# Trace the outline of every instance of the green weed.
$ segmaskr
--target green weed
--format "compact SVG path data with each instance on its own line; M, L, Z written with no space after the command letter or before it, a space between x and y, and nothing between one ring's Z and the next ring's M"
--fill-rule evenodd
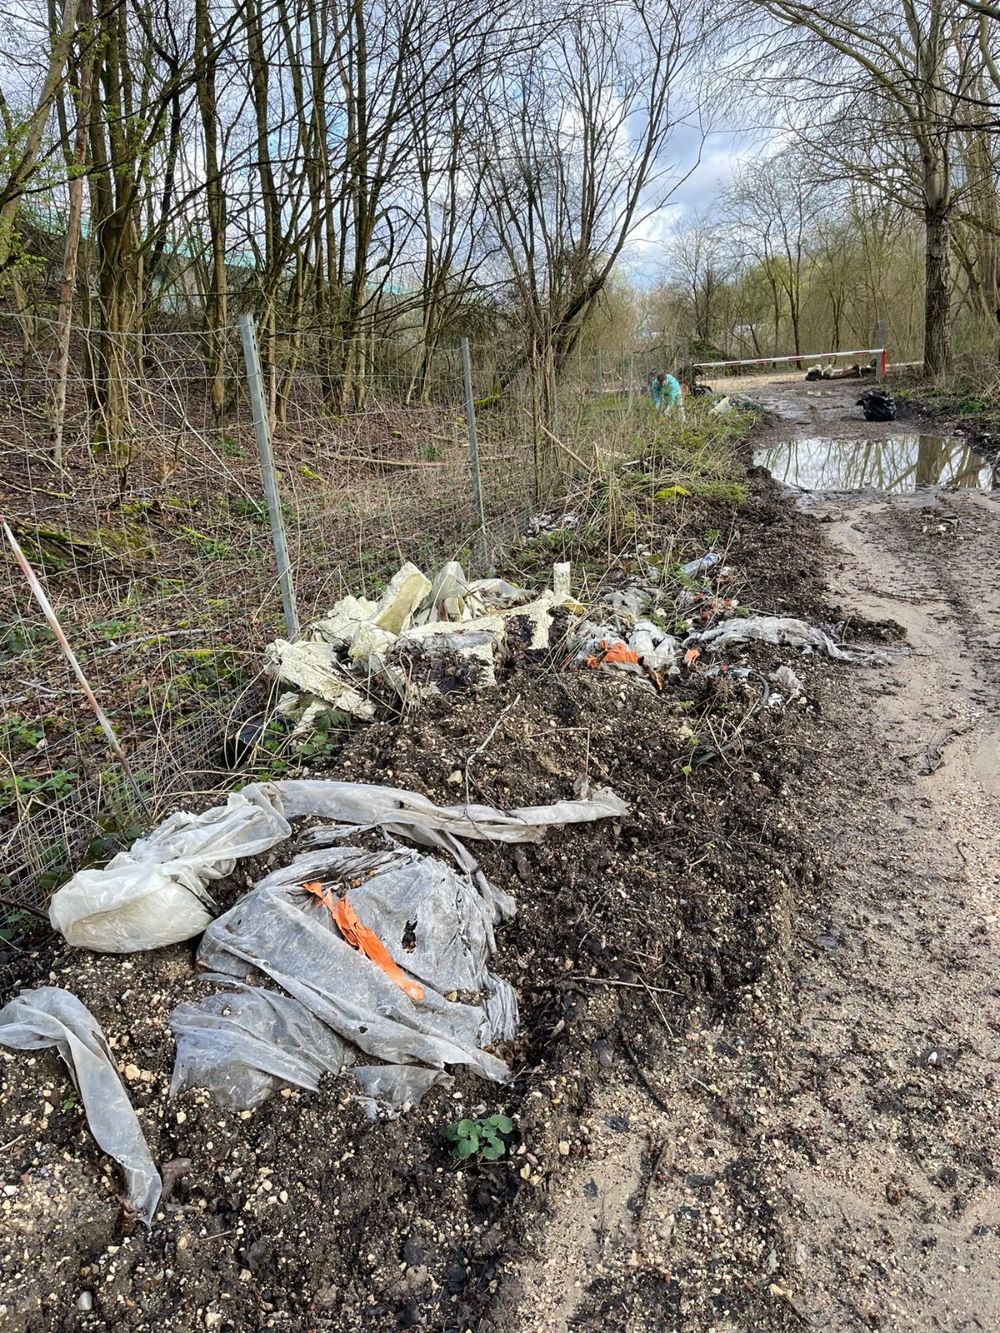
M230 498L228 505L230 513L238 517L262 524L267 522L268 515L265 503L261 500L252 499L248 497L239 496Z
M179 532L183 540L197 552L202 558L212 560L225 560L234 558L236 553L230 545L224 541L199 532L187 526L181 526Z
M513 1130L513 1123L507 1116L496 1114L484 1119L462 1119L444 1128L444 1138L451 1148L452 1155L460 1161L476 1156L487 1161L494 1161L503 1156L507 1148L504 1136L510 1135Z

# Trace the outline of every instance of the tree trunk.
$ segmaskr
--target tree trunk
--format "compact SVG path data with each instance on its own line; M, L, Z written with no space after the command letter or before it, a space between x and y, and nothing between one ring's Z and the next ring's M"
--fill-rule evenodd
M225 367L227 308L227 277L225 264L227 220L227 202L220 167L219 140L219 122L216 92L217 61L219 53L216 36L212 31L207 0L195 0L196 91L204 137L206 205L211 249L211 264L204 314L206 371L209 383L209 395L216 422L221 424L225 413L226 386Z
M950 246L948 210L939 203L930 201L925 209L926 244L925 251L924 358L924 372L929 378L946 375L950 366L951 338Z
M57 359L50 431L50 443L54 465L61 468L63 459L63 445L74 293L78 266L84 193L87 140L92 91L93 46L88 43L81 57L77 111L77 120L69 186L69 212L59 299L56 340ZM80 12L81 26L86 27L91 21L90 5L88 0Z

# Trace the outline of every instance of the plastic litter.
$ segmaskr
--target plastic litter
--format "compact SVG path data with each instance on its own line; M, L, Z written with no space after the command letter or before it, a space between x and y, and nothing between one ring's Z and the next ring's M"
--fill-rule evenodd
M864 419L868 421L886 422L895 420L897 415L897 407L893 396L885 390L870 389L855 404L862 407Z
M197 954L200 967L255 985L264 974L351 1045L386 1063L417 1063L434 1068L461 1064L494 1081L507 1077L506 1065L485 1049L516 1024L516 1002L508 984L490 975L486 966L491 942L475 892L453 868L409 848L369 854L347 846L307 852L266 878L207 930ZM422 982L423 997L418 1003L378 966L345 939L329 912L317 910L301 892L302 880L314 876L331 885L373 929L397 967ZM483 1002L448 1001L444 995L458 992L473 995L504 990L504 1003L491 1019Z
M238 858L260 854L289 837L290 824L273 806L233 792L225 806L214 807L199 815L180 812L172 815L151 834L135 842L129 851L117 854L105 868L82 870L54 894L49 907L50 923L71 946L118 953L158 948L199 935L212 919L214 903L205 885L231 873Z
M640 619L626 636L608 626L602 626L586 621L581 623L570 645L570 662L589 669L622 673L648 689L661 690L663 673L677 674L680 645L676 639L650 620Z
M307 815L336 819L337 824L313 829L304 839L309 849L268 876L208 928L199 948L197 963L228 990L178 1007L170 1019L178 1050L172 1087L205 1086L228 1107L258 1106L281 1080L314 1089L323 1073L365 1065L361 1052L382 1062L360 1080L368 1109L416 1102L447 1065L462 1065L493 1081L507 1077L506 1065L489 1049L515 1036L517 1003L509 983L491 973L487 963L495 948L494 926L514 913L513 899L489 883L461 837L520 842L539 840L545 828L624 814L628 806L607 790L584 799L506 812L479 805L443 807L412 791L305 779L245 788L244 795L292 818ZM452 864L398 845L375 853L341 845L345 838L375 828L446 853ZM354 945L366 929L377 944L360 952ZM264 989L267 979L281 991Z
M856 663L886 663L889 657L880 651L838 643L826 630L811 626L802 620L791 618L762 616L751 618L735 618L688 638L686 644L703 644L713 653L727 649L736 644L759 641L819 651L834 660Z
M653 622L648 620L641 620L636 623L635 628L629 640L629 646L634 650L643 666L654 672L661 673L675 668L681 650L678 640Z
M794 699L805 693L802 683L794 671L786 665L779 665L772 674L772 679L785 693L789 699Z
M50 922L72 946L104 952L131 952L162 947L199 935L214 917L214 903L205 885L231 873L237 859L262 854L290 836L289 819L313 815L356 826L383 826L388 832L449 853L470 875L477 870L475 860L458 845L457 838L537 842L545 828L622 814L627 806L609 791L597 791L588 799L506 812L480 805L440 807L422 795L402 789L318 780L292 780L250 786L200 815L178 812L101 869L82 870L54 894L49 909ZM493 890L498 918L513 909L508 896Z
M102 1029L83 1003L63 988L46 986L22 993L0 1010L0 1044L22 1050L40 1050L55 1047L67 1066L81 1098L91 1131L99 1146L118 1161L124 1171L128 1207L150 1226L161 1192L161 1180L150 1155L141 1127L118 1075Z
M634 621L650 609L653 599L651 592L641 585L633 585L625 589L615 589L604 597L603 604L614 612L618 617L625 616Z
M556 531L575 530L579 525L579 516L574 512L566 512L560 515L549 513L545 513L534 516L529 520L528 526L529 534L534 535Z
M392 958L374 931L364 925L346 898L339 898L332 912L333 918L345 941L374 963L416 1004L424 1000L423 987L406 976L402 969Z
M722 558L718 553L710 552L680 567L680 573L690 577L706 571L719 564Z
M316 1092L323 1074L339 1074L353 1063L355 1052L327 1026L290 995L218 976L208 978L228 987L195 1002L185 1002L173 1010L169 1021L177 1046L170 1096L190 1086L206 1089L226 1110L254 1109L282 1085L289 1084Z

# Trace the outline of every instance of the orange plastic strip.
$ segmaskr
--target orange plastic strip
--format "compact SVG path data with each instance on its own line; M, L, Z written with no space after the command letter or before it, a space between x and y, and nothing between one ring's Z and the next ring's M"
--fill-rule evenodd
M421 985L407 976L391 957L384 945L375 933L363 924L346 898L339 898L333 909L333 917L346 942L361 952L380 968L410 999L417 1003L424 999L424 991Z

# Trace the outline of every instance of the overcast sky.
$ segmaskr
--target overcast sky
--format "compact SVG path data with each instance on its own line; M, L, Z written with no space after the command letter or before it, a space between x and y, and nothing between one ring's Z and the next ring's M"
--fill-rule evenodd
M743 162L760 151L762 135L723 127L708 133L703 142L701 130L694 126L679 126L672 141L672 160L676 165L675 176L686 176L677 187L667 204L639 222L623 257L624 264L634 282L653 283L663 276L667 245L673 232L687 220L699 213L711 215L721 193L731 180L734 170Z

